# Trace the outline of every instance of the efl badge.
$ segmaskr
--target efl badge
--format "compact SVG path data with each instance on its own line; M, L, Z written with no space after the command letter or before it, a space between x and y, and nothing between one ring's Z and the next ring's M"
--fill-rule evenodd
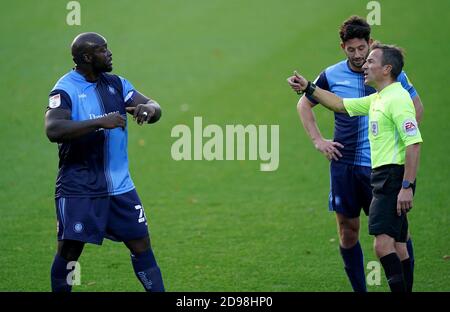
M49 98L49 107L52 108L56 108L60 106L61 104L61 99L60 94L57 94Z
M415 120L410 119L403 121L403 129L407 136L415 136L417 132L417 125Z
M378 122L376 121L371 121L370 124L371 131L374 136L376 136L378 133Z

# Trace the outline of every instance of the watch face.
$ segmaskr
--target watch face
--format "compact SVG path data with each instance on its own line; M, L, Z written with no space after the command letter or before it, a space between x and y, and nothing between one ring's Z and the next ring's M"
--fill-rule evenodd
M411 185L412 184L408 181L406 180L402 182L402 187L405 188L409 188Z

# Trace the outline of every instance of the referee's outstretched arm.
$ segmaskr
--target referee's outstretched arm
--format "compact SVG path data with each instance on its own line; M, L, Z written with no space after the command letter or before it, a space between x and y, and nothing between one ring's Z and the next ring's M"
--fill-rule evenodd
M294 73L295 77L294 83L297 84L298 90L295 91L300 91L312 96L321 104L331 110L336 112L343 113L347 112L345 108L343 103L343 99L332 93L328 91L322 89L316 86L312 83L307 80L302 76L295 71Z

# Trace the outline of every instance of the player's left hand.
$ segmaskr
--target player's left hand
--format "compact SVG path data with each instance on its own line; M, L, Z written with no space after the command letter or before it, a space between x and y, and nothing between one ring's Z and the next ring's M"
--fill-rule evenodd
M413 197L413 193L412 188L404 189L402 188L399 193L398 195L397 202L397 213L399 217L402 213L402 212L406 214L408 212L412 209Z
M155 108L150 104L152 103L147 103L145 104L139 104L135 107L126 107L126 111L129 113L133 114L133 118L137 123L137 124L141 125L145 122L149 122L155 113Z

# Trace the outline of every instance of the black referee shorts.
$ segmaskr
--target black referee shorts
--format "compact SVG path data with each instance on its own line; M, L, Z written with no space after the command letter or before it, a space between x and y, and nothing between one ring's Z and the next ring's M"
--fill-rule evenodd
M373 196L369 211L369 235L377 235L386 234L395 239L396 242L406 242L408 231L408 222L406 214L402 212L401 216L397 216L397 197L402 185L404 170L404 166L391 164L379 167L372 170L371 179L371 183L373 190ZM415 183L412 187L415 192Z

